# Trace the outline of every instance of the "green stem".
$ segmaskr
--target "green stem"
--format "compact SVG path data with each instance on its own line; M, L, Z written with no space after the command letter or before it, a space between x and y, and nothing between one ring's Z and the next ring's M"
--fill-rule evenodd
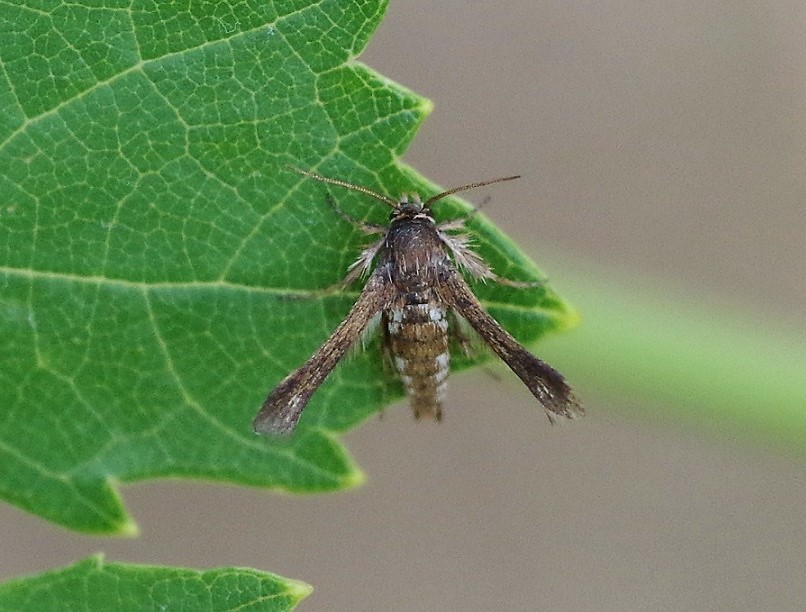
M588 410L597 411L596 394L607 398L607 406L617 397L624 412L639 407L647 417L694 425L720 435L738 437L782 451L795 452L802 458L806 455L806 336L801 329L788 334L766 318L753 316L749 311L739 314L684 293L667 290L662 293L632 281L628 283L577 267L549 267L560 292L583 313L581 327L541 344L540 352L559 366L576 385Z

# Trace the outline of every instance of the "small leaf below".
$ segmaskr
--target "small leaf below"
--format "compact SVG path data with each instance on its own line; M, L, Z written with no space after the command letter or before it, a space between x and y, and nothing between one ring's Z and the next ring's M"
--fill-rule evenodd
M299 601L309 595L312 589L305 583L250 569L222 568L203 571L189 569L114 563L105 563L101 556L95 556L64 568L0 584L0 611L37 610L74 610L106 612L113 610L159 610L204 612L243 611L282 611L294 609Z

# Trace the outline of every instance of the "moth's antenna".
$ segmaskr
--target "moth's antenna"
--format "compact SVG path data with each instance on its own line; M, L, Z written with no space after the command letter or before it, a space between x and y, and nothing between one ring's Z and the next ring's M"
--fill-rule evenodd
M502 177L486 181L473 183L453 188L433 196L424 202L424 207L426 208L430 207L435 202L447 196L455 193L489 185L521 178L519 174L514 176Z
M315 173L291 166L287 164L287 168L297 173L322 182L333 184L349 189L363 193L385 203L391 207L396 208L398 203L392 199L367 188L337 179L322 176Z

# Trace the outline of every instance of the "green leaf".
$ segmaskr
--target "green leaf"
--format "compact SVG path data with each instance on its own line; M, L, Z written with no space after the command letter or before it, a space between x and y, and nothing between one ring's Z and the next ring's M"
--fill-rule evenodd
M227 610L256 611L277 611L294 609L299 601L309 595L312 589L305 583L250 569L224 568L202 571L188 569L141 565L105 563L101 556L94 556L68 567L0 584L0 611L39 610L72 610L99 611L122 610L223 611Z
M0 6L0 97L5 111L0 122L0 433L0 495L15 505L76 530L128 534L136 530L117 496L116 483L161 476L204 478L302 492L330 491L357 484L362 476L336 436L402 395L400 385L383 368L376 346L345 361L314 396L292 440L273 440L253 435L250 421L271 387L305 360L346 314L357 292L323 295L318 290L338 282L367 239L326 206L324 185L287 171L288 163L392 193L437 190L398 160L430 108L428 102L354 61L385 11L384 0L143 3L98 6L48 3ZM573 323L574 315L550 289L514 290L489 285L477 289L494 316L525 342ZM498 273L513 278L540 278L539 272L514 245L479 214L471 222L479 250ZM383 222L388 210L360 194L338 190L339 206L358 217ZM457 199L445 201L439 212L448 217L468 208Z

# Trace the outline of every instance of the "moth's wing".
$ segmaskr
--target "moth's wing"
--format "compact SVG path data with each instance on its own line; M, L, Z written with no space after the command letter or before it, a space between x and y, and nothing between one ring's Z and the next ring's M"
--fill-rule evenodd
M547 364L530 353L521 345L494 319L487 313L460 274L453 270L440 282L438 290L443 300L462 317L466 320L479 336L508 366L523 382L534 396L543 404L551 421L556 416L571 418L583 415L584 411L563 376Z
M388 306L395 292L394 287L377 268L370 277L358 299L346 317L331 335L319 348L308 361L281 381L266 399L253 422L254 432L262 434L287 434L293 432L303 410L313 394L348 350L357 340L376 314Z

